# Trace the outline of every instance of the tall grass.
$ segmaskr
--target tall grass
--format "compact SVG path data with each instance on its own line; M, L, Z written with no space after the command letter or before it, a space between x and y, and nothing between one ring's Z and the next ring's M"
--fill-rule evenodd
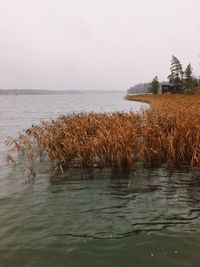
M200 96L170 95L146 95L142 96L128 96L129 100L143 101L151 104L150 108L139 113L121 113L121 112L109 114L93 113L84 113L61 116L55 120L43 122L38 125L33 126L20 134L14 139L10 139L6 141L9 151L17 151L24 156L26 162L33 162L45 158L53 163L54 170L58 169L63 172L65 168L73 167L134 167L141 163L148 168L155 164L159 164L166 162L173 167L181 167L186 164L191 167L200 166ZM8 152L7 161L13 161L12 153Z

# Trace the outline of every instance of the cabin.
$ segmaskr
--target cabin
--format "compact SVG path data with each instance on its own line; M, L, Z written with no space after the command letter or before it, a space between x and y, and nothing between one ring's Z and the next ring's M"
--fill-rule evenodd
M161 92L164 93L175 93L176 91L176 90L175 86L169 83L164 83L162 84L161 85Z

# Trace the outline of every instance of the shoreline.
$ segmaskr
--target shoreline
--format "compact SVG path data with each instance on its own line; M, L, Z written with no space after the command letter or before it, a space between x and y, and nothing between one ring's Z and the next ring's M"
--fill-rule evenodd
M145 167L150 168L155 165L159 166L166 162L170 168L181 168L186 165L192 169L194 167L200 167L200 95L191 95L165 94L154 95L147 94L141 95L126 96L126 99L150 104L150 108L139 113L132 113L118 112L110 114L102 113L86 113L66 115L62 115L54 121L47 121L31 127L20 134L17 138L9 140L7 144L11 148L25 155L25 161L30 163L33 160L37 161L41 158L45 158L52 163L53 168L53 172L59 171L61 172L76 163L82 168L106 167L121 168L127 167L134 168L141 164ZM12 162L12 156L8 154L7 160Z

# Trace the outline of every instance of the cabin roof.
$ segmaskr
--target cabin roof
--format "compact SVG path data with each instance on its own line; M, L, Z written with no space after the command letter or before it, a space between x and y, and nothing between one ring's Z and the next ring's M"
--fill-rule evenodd
M173 85L168 82L163 82L162 81L161 86L170 86Z

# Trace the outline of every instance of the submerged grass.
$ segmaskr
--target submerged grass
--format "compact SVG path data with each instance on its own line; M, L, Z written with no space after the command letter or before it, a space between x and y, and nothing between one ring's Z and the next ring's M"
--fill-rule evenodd
M54 167L54 172L59 169L62 173L67 168L72 167L134 167L142 164L147 167L166 162L172 167L181 167L187 165L191 167L200 166L200 95L138 95L136 96L127 96L128 100L140 101L150 103L150 108L137 113L124 113L120 112L111 114L105 113L84 113L61 116L55 120L43 122L28 129L19 134L15 139L10 139L6 141L9 148L9 152L7 158L8 161L13 161L12 152L13 150L23 154L26 162L32 163L41 159L45 159L52 162Z

